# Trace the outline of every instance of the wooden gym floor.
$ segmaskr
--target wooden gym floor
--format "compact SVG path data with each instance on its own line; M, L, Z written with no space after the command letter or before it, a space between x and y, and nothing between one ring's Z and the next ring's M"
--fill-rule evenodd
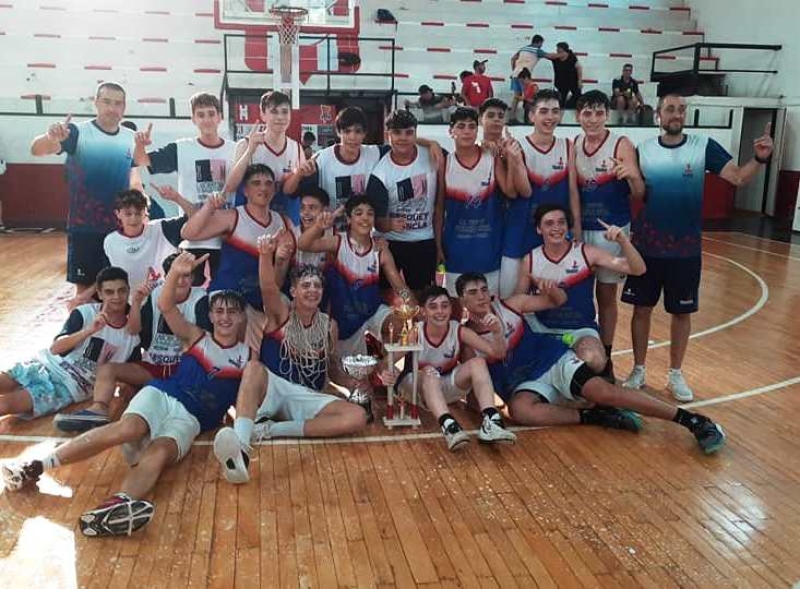
M651 420L638 436L583 426L520 431L516 447L484 448L475 443L463 453L450 455L430 418L419 431L388 431L373 424L363 437L334 442L310 443L292 441L261 445L251 466L252 483L236 488L221 479L206 435L197 443L187 459L166 474L155 490L156 518L147 528L127 539L87 540L77 532L76 517L116 490L127 468L116 450L56 472L32 492L0 493L0 584L5 587L258 587L391 587L622 587L789 587L800 579L800 447L796 430L800 417L800 345L795 335L800 297L800 247L735 233L711 233L706 236L701 303L684 369L702 410L725 426L730 442L717 456L704 457L684 428ZM65 236L0 236L0 356L3 367L45 346L63 320ZM0 457L41 454L61 439L47 418L28 423L5 417L0 420ZM649 394L664 395L670 329L662 311L655 318L648 366ZM615 360L617 376L625 376L631 366L628 307L621 305ZM478 420L462 409L458 414L474 429Z

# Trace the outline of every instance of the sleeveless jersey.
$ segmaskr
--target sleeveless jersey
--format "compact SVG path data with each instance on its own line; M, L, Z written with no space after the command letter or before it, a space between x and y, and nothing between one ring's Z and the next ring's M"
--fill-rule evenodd
M371 172L381 157L379 145L362 145L359 156L354 162L348 163L341 158L339 144L324 149L317 153L315 157L317 168L318 186L327 192L330 198L330 209L335 210L340 206L345 204L348 198L354 194L365 194L368 180ZM346 227L346 221L343 217L335 220L335 226L338 231L344 231Z
M306 387L315 391L323 391L327 381L327 364L324 350L318 350L318 356L313 362L309 362L309 366L302 370L292 361L291 357L283 357L281 349L286 336L286 330L288 322L288 318L281 326L270 332L264 333L260 349L260 361L273 373L290 382Z
M421 335L419 339L423 349L418 356L418 365L420 369L430 366L436 369L440 375L447 375L457 366L461 353L461 324L455 320L451 320L444 338L437 344L431 341L426 330L425 322L417 322L417 333Z
M385 188L388 199L388 216L392 218L401 217L407 221L405 231L384 233L384 237L389 241L414 242L434 239L433 220L434 207L437 190L437 170L431 159L429 149L417 145L417 157L407 165L396 164L390 151L377 163L371 175L381 182Z
M324 272L326 267L328 254L325 252L306 252L296 248L294 263L294 265L298 265L302 264L315 266ZM298 242L302 232L302 228L298 225L293 226L293 233L295 237L295 243ZM330 235L330 231L326 231L326 235Z
M142 331L149 331L150 346L142 350L142 360L150 364L160 366L177 364L180 360L183 350L183 344L179 337L174 335L158 307L157 303L163 291L163 286L158 286L152 292L145 303L149 306L150 325L142 325ZM188 322L197 325L200 319L196 315L198 303L208 295L202 287L192 287L186 300L176 304L180 313Z
M299 224L299 199L284 194L282 189L284 177L294 172L299 166L301 162L301 154L302 150L299 144L287 136L283 149L277 152L265 143L259 144L256 148L251 158L251 164L264 164L270 167L275 176L275 194L271 202L270 208L277 213L288 216L295 224Z
M604 229L597 220L600 219L607 223L622 227L631 222L630 203L630 189L627 181L617 179L613 172L614 164L611 158L616 158L622 137L607 131L605 140L590 154L585 147L585 135L580 135L575 141L575 156L577 180L581 196L582 229L596 231Z
M570 248L560 260L553 260L546 255L542 245L531 252L530 263L527 271L535 277L557 281L565 291L568 298L566 303L556 308L536 312L535 316L548 328L569 330L589 327L598 330L595 320L596 312L594 303L595 279L593 271L585 256L585 243L573 243Z
M228 408L235 404L242 372L250 356L249 348L246 344L239 342L230 347L224 347L217 343L211 334L206 332L183 354L177 372L167 379L155 379L147 383L179 401L198 421L203 432L218 427Z
M569 210L569 162L571 143L568 139L556 136L549 150L540 151L527 136L521 143L524 159L532 189L530 198L519 197L509 200L506 213L503 255L514 258L521 258L534 248L542 244L542 240L534 225L534 214L539 205L545 203L558 203Z
M209 292L229 289L240 292L251 306L260 310L263 305L260 292L258 270L259 253L257 246L257 238L264 234L274 235L281 228L291 231L291 226L287 219L280 214L271 212L269 224L263 225L251 216L247 209L247 205L241 205L235 208L237 216L233 230L223 241L219 267L208 288Z
M70 391L75 401L80 402L91 396L98 367L109 362L123 363L129 361L135 354L138 358L139 336L128 333L127 321L121 325L107 324L100 330L85 339L73 349L63 355L57 355L46 349L38 354L37 359L58 375ZM59 335L70 335L90 326L101 310L101 303L91 303L78 306L73 310Z
M470 271L488 273L499 269L502 252L503 228L502 198L499 193L494 170L494 158L488 151L484 151L474 166L468 167L462 164L455 153L447 154L445 180L445 212L443 236L447 270L454 273L462 273Z
M345 340L358 331L375 313L382 302L379 289L380 255L373 242L369 250L361 255L352 250L347 234L339 234L336 254L328 274L329 282L326 290L330 291L331 315L337 322L339 329L339 340Z
M503 331L507 349L505 358L501 360L486 358L495 392L505 401L509 401L516 387L523 382L538 379L552 367L569 350L562 342L548 335L534 333L520 314L510 308L502 301L494 301L492 305L492 311L503 323ZM478 332L480 336L488 341L493 337L491 332Z

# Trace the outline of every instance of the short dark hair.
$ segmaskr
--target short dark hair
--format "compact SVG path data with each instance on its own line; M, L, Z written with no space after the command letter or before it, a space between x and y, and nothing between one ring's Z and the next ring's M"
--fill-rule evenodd
M325 282L324 274L316 265L302 263L293 267L290 273L290 277L289 284L293 286L300 280L305 277L310 275L319 278L324 288Z
M428 287L421 293L420 300L423 306L429 301L438 297L443 296L450 298L447 289L437 285L432 285Z
M217 112L221 114L222 110L220 102L217 96L206 92L199 92L190 97L190 104L192 115L197 108L206 107L213 107Z
M683 99L685 98L682 95L676 91L668 91L658 97L656 110L658 111L662 108L663 103L667 98L672 97Z
M288 95L278 91L268 91L261 96L260 103L260 108L261 112L265 112L270 108L280 106L285 104L291 106L291 101Z
M229 289L214 292L209 298L209 310L213 308L216 304L223 304L228 307L232 307L244 312L246 307L246 303L244 297L240 292Z
M540 34L536 34L532 37L531 42L532 45L539 43L544 43L544 39Z
M459 76L459 80L463 83L466 78L474 74L473 73L473 72L466 70L464 70L460 72Z
M485 99L479 108L479 115L483 115L489 108L499 108L505 112L509 109L508 105L500 98L493 97Z
M117 82L111 81L104 81L97 86L96 91L95 98L99 98L100 93L103 89L107 89L121 92L123 94L123 98L126 99L126 92L123 86Z
M633 64L631 63L627 63L623 64L623 69L624 69L628 68L633 69Z
M412 128L416 128L418 126L418 122L415 116L411 112L404 110L395 110L386 118L385 125L388 130L400 130Z
M468 107L460 106L455 109L451 115L449 125L452 129L458 121L472 121L478 124L479 120L479 114L474 108Z
M557 49L561 49L567 52L571 52L571 50L568 43L563 41L557 43L556 46Z
M553 100L558 101L561 105L561 95L559 91L550 88L546 88L538 91L534 96L532 101L531 108L534 109L541 102L549 100Z
M129 284L129 277L127 272L122 268L114 266L107 266L98 272L95 282L97 290L101 292L103 283L117 280L121 280L128 284Z
M532 78L530 70L527 68L522 68L518 74L517 73L517 78L520 79L528 79Z
M422 94L428 92L433 92L433 89L429 86L425 84L423 84L418 87L418 94Z
M311 131L305 131L302 136L302 141L316 141L316 135Z
M549 213L555 211L560 211L564 213L567 222L568 228L572 229L574 220L571 212L568 207L558 203L551 203L541 203L536 209L534 213L534 226L539 227L544 216Z
M149 200L147 196L137 189L130 189L119 192L114 201L114 209L118 211L127 208L132 207L139 211L148 209L149 205Z
M488 282L484 274L477 272L464 272L456 280L455 286L458 297L463 296L464 290L467 284L471 282L481 282L488 285Z
M245 184L255 175L265 175L270 177L274 182L275 178L275 175L273 171L270 167L265 164L259 164L252 164L248 166L243 176L242 183Z
M366 115L360 107L347 107L338 113L335 120L335 127L336 131L340 132L355 126L360 126L366 133L368 126Z
M354 194L348 198L345 204L345 212L348 218L352 215L353 210L358 206L364 204L369 205L377 215L375 200L367 194L363 193L358 194Z
M162 262L162 268L164 272L164 275L168 274L174 260L179 256L181 252L176 252L171 254L165 258Z
M299 196L301 200L304 198L309 197L313 198L319 201L323 207L328 207L330 204L330 197L326 191L318 187L312 186L299 192Z
M590 90L579 97L576 102L576 111L579 112L585 108L593 108L602 107L607 111L609 111L611 107L609 97L603 92L599 90Z

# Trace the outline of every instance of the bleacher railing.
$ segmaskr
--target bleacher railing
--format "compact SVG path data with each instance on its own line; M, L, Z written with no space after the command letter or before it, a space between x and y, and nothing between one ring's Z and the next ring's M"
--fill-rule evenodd
M710 55L712 50L734 50L741 51L748 50L776 52L782 50L782 45L743 44L735 43L710 43L705 42L691 44L654 51L652 55L650 81L657 82L680 76L692 76L696 78L702 75L719 75L732 73L777 74L778 70L772 69L724 68L719 68L719 60ZM657 70L659 64L665 64L669 61L664 58L686 50L693 50L693 59L691 68L682 70ZM703 63L711 59L716 65L710 69L702 67Z

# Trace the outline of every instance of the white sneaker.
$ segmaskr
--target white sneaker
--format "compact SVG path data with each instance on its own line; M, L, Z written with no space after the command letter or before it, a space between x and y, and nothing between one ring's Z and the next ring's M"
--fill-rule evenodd
M241 444L240 440L234 430L228 426L220 430L215 437L214 442L214 453L222 467L223 473L227 481L233 484L243 484L249 482L249 475L248 468L250 460L250 446Z
M264 420L266 421L259 422L254 425L254 427L251 439L251 443L256 443L265 440L271 440L271 435L270 428L275 422L271 420Z
M640 389L645 385L646 375L646 370L644 366L634 365L632 371L622 384L623 388Z
M671 391L675 399L680 402L689 402L693 400L693 392L686 382L681 372L676 372L670 371L668 379L667 390Z
M512 432L506 429L502 421L498 416L494 419L484 416L478 435L479 441L483 443L493 443L498 442L511 443L515 443L516 439L516 435Z
M450 451L455 452L466 446L469 442L469 436L454 419L446 427L442 427L442 431Z

